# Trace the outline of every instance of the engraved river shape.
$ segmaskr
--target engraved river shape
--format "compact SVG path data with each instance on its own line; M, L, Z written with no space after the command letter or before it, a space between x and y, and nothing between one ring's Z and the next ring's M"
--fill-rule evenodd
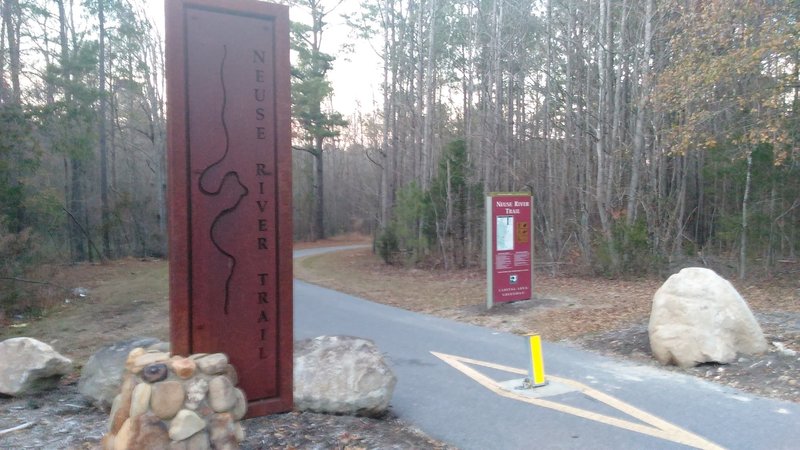
M236 271L237 259L229 245L224 241L224 237L230 237L220 231L226 229L224 222L232 219L231 215L238 209L244 197L248 195L249 191L241 181L238 172L234 169L233 158L229 158L230 150L230 136L226 120L227 92L225 82L225 64L227 56L227 46L223 45L223 53L220 65L220 80L222 91L222 105L220 117L224 132L225 141L224 146L221 150L219 159L203 170L198 182L200 192L207 196L214 197L217 204L230 205L221 210L214 219L209 231L209 237L215 248L227 258L229 271L226 278L223 311L227 316L230 305L230 291L231 281Z

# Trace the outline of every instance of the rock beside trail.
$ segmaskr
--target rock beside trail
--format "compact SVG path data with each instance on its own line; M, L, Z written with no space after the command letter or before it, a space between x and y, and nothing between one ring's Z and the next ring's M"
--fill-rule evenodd
M396 383L396 377L373 342L365 339L345 336L323 336L294 343L294 403L296 409L325 413L375 416L383 414L388 408Z
M72 361L55 351L50 345L29 337L17 337L0 342L0 393L13 396L19 396L54 387L62 376L68 374L72 369Z
M90 400L94 405L103 410L108 411L121 386L125 363L131 350L135 348L160 348L166 345L157 338L136 338L115 343L101 349L92 355L82 369L78 386L79 392Z
M216 412L229 411L238 419L243 416L246 405L239 390L232 387L238 382L235 371L224 354L197 355L181 359L169 358L169 353L162 351L165 344L153 338L137 338L116 343L98 350L84 366L78 386L79 392L104 411L109 411L117 394L131 388L122 386L126 369L153 386L154 396L163 400L151 407L151 413L164 420L170 420L181 407L195 410L203 400ZM372 341L358 338L338 336L324 336L294 343L294 400L296 409L337 414L376 416L383 414L388 408L397 379ZM124 396L124 409L131 409L138 413L145 408L137 395ZM183 386L180 390L171 388L179 381ZM224 373L225 377L208 377ZM169 382L164 381L169 373Z
M668 279L654 295L648 331L652 351L657 360L663 364L671 364L688 367L707 362L730 363L736 358L737 353L754 354L767 351L767 343L760 327L745 301L730 283L710 269L700 268L685 268Z

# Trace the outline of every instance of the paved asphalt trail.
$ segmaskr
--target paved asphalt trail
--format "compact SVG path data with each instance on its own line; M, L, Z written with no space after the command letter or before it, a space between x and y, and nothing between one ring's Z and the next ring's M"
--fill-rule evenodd
M335 334L350 335L372 339L386 355L398 379L392 403L393 413L432 436L463 449L523 449L536 448L615 449L655 449L690 448L678 443L497 395L433 355L431 351L525 369L527 362L523 337L386 306L296 280L294 286L295 339ZM758 397L692 377L602 356L564 345L543 343L546 375L575 380L616 398L723 448L738 449L800 449L800 405ZM551 401L643 424L606 404L577 392L546 397ZM476 366L479 372L498 380L518 379L522 376ZM338 247L295 251L295 258L343 248Z

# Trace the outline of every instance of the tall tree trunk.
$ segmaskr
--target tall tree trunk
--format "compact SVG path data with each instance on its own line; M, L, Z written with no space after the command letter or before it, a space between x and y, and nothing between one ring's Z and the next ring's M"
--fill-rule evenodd
M6 2L0 5L0 80L6 80L6 35L7 23L10 18L7 18L7 13L8 3ZM5 103L9 97L9 93L4 81L0 83L0 104Z
M394 204L394 192L395 188L394 179L396 146L393 144L396 133L395 108L396 85L397 81L397 46L395 32L395 21L394 0L389 0L384 9L385 13L384 20L384 38L383 93L383 124L381 148L381 222L380 227L385 230L390 224L392 219Z
M556 225L556 194L555 157L551 133L552 119L551 106L553 102L553 77L555 69L553 50L553 11L552 0L546 0L546 62L544 110L544 132L543 136L545 148L547 177L547 183L550 188L547 193L547 213L543 218L543 232L547 251L550 257L551 267L555 272L558 247ZM565 79L569 80L569 74Z
M87 236L84 235L84 229L80 223L86 223L85 218L85 209L82 185L81 181L85 172L82 162L79 158L73 157L70 160L70 187L68 209L74 217L70 222L70 238L72 245L72 251L75 261L85 261L89 256L87 249L86 242ZM78 223L74 222L81 221Z
M675 166L676 166L674 175L675 183L679 186L673 218L673 222L675 229L674 235L672 236L673 247L671 252L672 256L680 256L683 252L683 248L686 208L686 202L689 173L689 162L690 154L686 154L678 157Z
M69 162L68 190L65 194L65 203L71 217L68 221L69 238L72 258L74 262L86 260L90 253L87 247L88 237L84 233L85 229L88 234L88 227L85 222L85 208L82 181L85 176L85 171L80 157L70 153ZM69 42L67 34L69 24L63 0L57 0L59 12L59 27L60 61L64 85L69 86L72 81L69 59ZM71 96L68 86L64 91L64 100L68 105L71 101Z
M747 243L748 221L748 211L751 182L752 162L752 150L748 149L747 156L747 165L745 185L741 209L742 213L741 218L742 222L740 243L739 266L739 279L745 279L747 266Z
M425 73L426 73L425 84L425 114L423 128L422 165L421 176L421 185L422 189L428 189L429 180L432 176L432 159L433 143L432 124L433 124L436 78L434 63L435 61L435 50L436 4L437 0L428 0L429 6L429 18L428 49Z
M640 60L640 75L642 81L639 90L635 123L634 140L634 146L631 164L631 174L628 192L627 216L626 220L629 226L634 223L636 217L638 197L638 190L640 167L644 146L644 132L645 110L650 87L650 60L652 32L653 0L647 0L645 14L644 50Z
M621 131L623 94L626 83L623 83L623 75L627 66L628 57L623 53L628 50L626 47L626 25L628 17L628 11L627 0L623 0L621 6L619 32L619 42L616 49L616 53L619 57L614 68L614 93L612 123L612 127L610 144L612 148L621 148L624 140L621 135Z
M325 239L326 235L324 220L324 192L323 179L324 181L323 164L322 137L315 137L315 147L317 150L314 154L314 166L315 170L314 183L315 202L314 211L314 240Z
M617 120L614 109L614 102L615 92L621 88L621 81L615 77L614 62L615 49L614 44L614 34L612 25L614 21L613 11L611 5L613 0L606 0L605 43L603 47L605 51L605 82L606 86L604 103L605 125L605 151L607 160L603 203L608 214L613 210L612 197L616 175L615 170L617 166L620 153L617 144L614 140L615 136L615 125ZM618 264L617 260L616 247L609 248L613 263L616 269ZM608 235L611 236L611 221L609 221ZM621 67L623 62L619 61L616 66Z
M610 189L609 180L612 175L607 168L612 167L613 161L607 161L608 149L607 123L608 119L611 83L610 77L611 71L611 55L610 0L602 0L600 4L600 20L598 26L596 49L598 64L598 80L596 134L595 152L596 156L596 170L595 201L603 235L612 266L612 270L616 271L618 267L615 248L612 240L611 227L609 219L609 207Z
M164 56L162 48L157 40L149 41L151 64L151 74L147 89L148 100L150 104L150 120L153 131L153 148L158 157L157 179L158 187L156 195L158 215L157 219L159 235L163 237L160 241L159 249L162 255L167 255L168 250L167 229L167 189L166 132L164 126L166 122L165 116L163 96L159 93L163 93L163 79L159 74L163 73L164 63Z
M604 202L606 196L604 190L606 186L605 181L605 151L605 91L607 87L606 70L605 64L606 62L605 54L608 49L604 50L601 44L602 40L602 30L605 30L606 16L606 2L609 0L602 0L599 4L600 12L596 50L597 60L599 64L598 71L598 80L596 124L595 130L596 134L595 150L596 156L596 169L595 198L596 206L601 224L603 234L607 238L610 236L606 206Z
M21 105L21 99L20 74L21 69L20 60L20 24L21 20L18 0L4 0L2 8L3 22L5 28L9 59L9 70L11 82L11 93L9 97L12 103L16 105Z
M765 259L765 268L770 275L775 262L775 254L776 216L775 218L776 210L776 206L778 194L777 189L776 182L773 178L770 193L768 216L770 221L770 223Z
M426 65L425 60L426 56L424 39L425 25L425 1L421 0L418 4L412 0L409 3L409 13L411 13L412 6L416 6L416 25L413 33L411 53L416 52L416 61L415 63L408 57L409 75L409 82L415 84L408 90L409 97L408 102L413 105L412 120L413 137L412 166L410 171L406 172L411 174L411 179L421 182L424 177L423 165L425 149L425 132L424 128L427 97L425 88L431 75L430 71L425 70ZM416 77L410 75L414 73Z
M504 97L502 63L503 28L505 0L495 0L494 21L494 29L492 47L493 54L492 63L494 98L492 121L492 157L494 161L493 165L495 180L495 186L505 189L503 181L505 178L498 168L502 166L502 159L501 151L505 150L503 139L503 113Z
M106 0L98 0L99 40L99 99L98 126L100 161L100 180L102 247L103 257L107 258L111 258L110 229L111 225L109 201L108 196L108 152L106 134L106 75L105 40L106 36L104 4Z
M2 6L2 19L8 47L9 61L9 69L11 81L11 94L0 98L0 105L5 104L13 110L13 114L22 115L20 76L21 69L20 56L20 43L22 18L18 0L6 0ZM21 151L12 151L9 159L11 164L6 173L8 177L7 183L11 189L21 189L20 171L23 167L25 156ZM9 215L14 217L7 224L11 233L18 233L22 231L25 225L23 199L17 194L16 198L7 210ZM5 84L5 78L0 78L0 84ZM4 88L0 88L0 94L3 94ZM0 75L4 74L0 70Z

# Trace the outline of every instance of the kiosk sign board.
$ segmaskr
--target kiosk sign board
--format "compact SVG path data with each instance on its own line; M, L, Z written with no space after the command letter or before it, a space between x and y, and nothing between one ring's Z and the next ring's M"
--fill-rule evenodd
M506 302L531 299L532 292L532 196L524 193L512 193L508 194L490 194L486 199L487 297L487 307L491 308L495 302Z
M292 242L289 27L288 7L250 0L167 0L166 5L166 47L169 143L170 265L170 333L173 354L226 353L239 375L239 384L249 401L248 417L292 410L293 365Z

